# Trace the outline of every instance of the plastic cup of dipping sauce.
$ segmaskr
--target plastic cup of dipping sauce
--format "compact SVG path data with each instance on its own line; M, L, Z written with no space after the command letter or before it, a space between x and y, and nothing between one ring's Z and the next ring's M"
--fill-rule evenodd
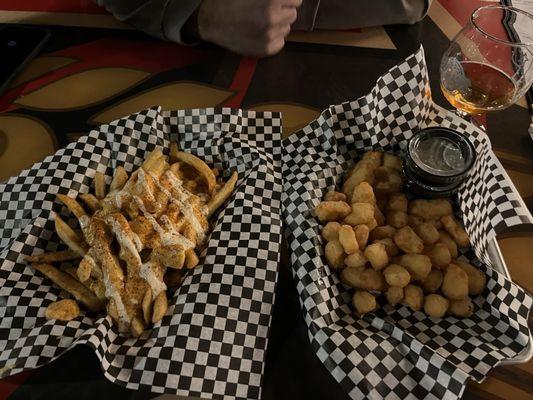
M433 198L442 197L449 197L456 194L474 164L476 156L474 146L465 136L449 128L432 127L421 130L409 141L406 155L403 162L403 170L407 188L412 192L421 196Z

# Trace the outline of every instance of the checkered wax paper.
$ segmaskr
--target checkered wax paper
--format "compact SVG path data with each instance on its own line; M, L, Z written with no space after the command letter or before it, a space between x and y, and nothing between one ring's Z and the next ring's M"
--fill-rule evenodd
M150 109L102 126L0 186L0 369L2 377L45 364L76 344L88 344L94 348L107 378L128 388L206 398L259 398L277 271L281 233L281 118L279 114L241 111L223 108L165 112ZM170 295L169 308L163 320L137 339L120 336L109 318L102 315L93 318L85 314L70 322L51 321L44 318L46 305L66 295L23 261L25 255L56 249L59 241L53 230L54 212L68 217L68 212L55 199L55 193L77 194L89 192L96 170L105 173L109 184L115 167L122 165L130 172L140 165L149 152L158 147L168 150L169 140L178 138L181 149L197 155L222 170L226 179L235 169L239 175L238 184L228 203L214 219L212 233L201 258L201 264L188 275L182 286Z
M491 268L486 252L487 242L504 227L531 222L532 218L491 149L489 140L483 132L435 105L431 99L423 48L380 77L370 93L354 101L329 107L318 119L284 141L283 166L284 187L282 206L294 275L311 342L319 358L352 398L391 399L421 398L428 399L453 399L461 396L467 379L482 380L490 369L504 359L511 358L527 347L529 333L526 319L533 300L522 289ZM474 168L458 195L459 210L476 252L462 255L487 273L487 286L482 295L475 299L476 311L471 318L459 319L448 316L442 319L433 319L402 306L394 309L387 305L378 311L359 318L351 309L351 291L339 281L337 274L330 270L325 261L319 223L312 212L328 191L339 188L343 174L367 150L380 150L400 154L405 149L407 140L422 128L437 125L450 127L465 134L474 144L478 154Z

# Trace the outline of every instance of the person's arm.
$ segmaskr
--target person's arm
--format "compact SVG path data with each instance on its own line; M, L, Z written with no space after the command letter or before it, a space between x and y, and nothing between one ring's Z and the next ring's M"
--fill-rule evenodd
M302 7L305 11L299 15L294 27L296 29L310 30L315 29L349 29L392 24L412 24L421 20L427 13L431 0L304 0Z
M195 12L203 0L93 0L100 6L104 7L118 19L137 28L142 30L155 37L180 43L190 43L192 40L184 35L183 28L186 23Z

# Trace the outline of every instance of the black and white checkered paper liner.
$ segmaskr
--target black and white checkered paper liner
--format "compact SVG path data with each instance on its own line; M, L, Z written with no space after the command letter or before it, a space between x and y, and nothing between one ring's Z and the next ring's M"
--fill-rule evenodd
M294 275L311 342L319 358L352 398L391 399L421 398L428 399L453 399L461 396L468 377L480 382L490 369L504 359L514 357L527 347L529 335L527 316L533 300L523 290L490 267L490 261L486 253L487 244L503 227L532 222L532 218L491 149L487 136L480 130L440 108L432 102L422 47L418 52L380 77L370 94L353 101L330 107L316 120L300 131L284 140L283 161L284 192L282 196L282 206ZM437 125L451 127L467 135L476 147L478 155L473 171L458 196L460 211L476 253L463 255L487 273L487 286L483 294L475 299L476 311L472 318L462 319L451 318L433 319L402 306L395 310L388 306L361 319L351 309L351 292L326 265L319 223L311 213L327 191L337 188L344 172L367 150L381 150L400 154L406 146L406 141L421 128Z
M0 369L2 377L45 364L76 344L88 344L94 348L107 378L128 388L206 398L259 398L278 264L281 233L281 115L274 113L249 112L224 108L165 112L153 108L102 126L0 186ZM235 169L239 174L238 184L226 207L219 213L201 262L171 296L169 308L163 320L136 340L118 334L109 317L91 318L83 313L81 317L67 323L47 320L44 316L46 305L64 296L60 290L23 262L23 256L57 248L59 240L53 230L53 217L56 212L68 217L68 213L55 199L55 193L73 194L88 192L96 170L105 173L109 184L114 168L122 164L130 172L140 165L149 152L158 147L168 148L169 140L178 138L181 148L199 156L222 170L227 179Z

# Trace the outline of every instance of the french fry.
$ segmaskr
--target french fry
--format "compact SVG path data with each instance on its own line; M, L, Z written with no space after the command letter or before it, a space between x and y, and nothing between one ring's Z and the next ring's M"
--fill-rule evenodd
M196 254L193 249L188 249L185 253L185 266L187 269L191 269L197 266L199 262L198 256Z
M54 282L58 286L72 295L78 301L87 307L88 310L98 312L104 308L104 304L88 289L82 284L72 277L49 264L41 263L35 263L31 265L38 271Z
M151 260L161 265L175 269L179 269L183 268L185 261L186 256L184 250L179 246L166 246L157 248L153 251L151 256Z
M101 209L101 206L98 199L93 195L89 193L82 193L84 194L79 194L80 199L92 210L90 211L96 212L97 210Z
M81 282L83 285L96 295L97 298L103 302L107 301L105 294L105 286L101 280L100 280L90 278L84 282ZM74 279L79 280L77 273L77 267L69 267L64 270L65 274L66 273L74 278Z
M57 194L56 196L69 210L71 212L79 219L86 215L86 213L82 206L74 199L67 196L63 194Z
M100 243L97 246L98 249L96 253L98 258L97 262L98 261L102 268L104 279L108 281L110 285L112 285L114 290L119 291L122 289L124 280L124 273L120 265L118 258L112 254L108 244Z
M94 177L95 195L97 199L102 199L105 197L106 193L105 177L103 173L99 172L96 172Z
M121 190L124 186L125 184L128 179L128 174L125 169L121 166L118 166L114 174L113 179L110 185L109 190L110 193L116 191Z
M87 245L77 233L65 222L56 214L55 223L55 228L58 235L63 242L72 250L82 257L85 255L88 249Z
M76 273L78 278L80 282L84 283L85 282L90 278L92 270L92 267L93 263L89 261L87 257L84 257L81 261L77 269Z
M105 291L105 287L104 283L100 280L94 279L89 279L88 281L88 285L89 289L101 300L104 301L108 300L106 298Z
M131 322L131 333L133 337L140 337L144 330L144 325L142 321L138 317L134 317Z
M173 164L177 162L178 160L177 154L179 151L179 147L178 142L174 141L170 143L170 147L169 160L170 164Z
M79 259L80 255L76 252L70 249L66 250L44 253L28 256L25 259L26 262L39 262L43 263L60 262L74 260Z
M158 159L157 159L150 168L149 172L159 178L170 166L163 157Z
M234 171L229 179L219 191L214 194L208 203L207 206L208 209L207 218L210 218L216 211L229 197L232 193L235 187L238 177L237 171Z
M168 308L168 300L164 291L161 291L155 299L153 304L152 321L154 324L158 322L162 319L166 312Z
M147 157L141 166L141 168L148 172L152 170L154 165L159 161L157 160L164 158L164 156L161 149L157 148L157 149L153 150Z
M208 165L202 160L196 156L192 154L180 151L176 153L176 158L180 161L184 162L188 164L194 168L203 176L205 180L207 185L208 193L211 194L215 188L216 182L216 178Z
M153 304L152 295L152 291L150 287L149 286L143 297L142 304L143 317L145 322L145 323L149 324L151 322L152 318L152 312Z
M108 315L114 320L117 321L119 318L117 307L115 302L114 299L109 299L109 300L106 307Z
M55 319L63 321L69 321L78 317L80 313L79 307L75 301L71 299L64 299L52 303L48 306L46 310L45 315L47 319Z
M89 265L86 268L91 271L90 272L90 276L96 279L102 279L103 277L102 269L100 267L95 261L94 252L91 248L79 264L86 263Z

